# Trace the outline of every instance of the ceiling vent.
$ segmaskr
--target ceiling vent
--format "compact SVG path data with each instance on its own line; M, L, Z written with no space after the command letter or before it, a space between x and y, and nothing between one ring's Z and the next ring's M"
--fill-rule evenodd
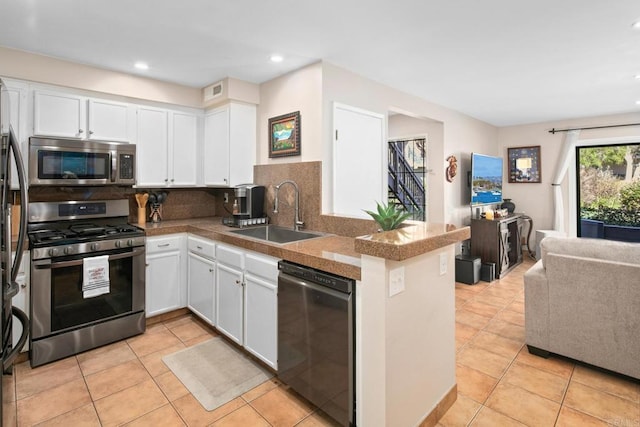
M205 88L204 89L204 95L203 93L204 102L207 102L215 99L221 96L223 91L223 82L221 81Z

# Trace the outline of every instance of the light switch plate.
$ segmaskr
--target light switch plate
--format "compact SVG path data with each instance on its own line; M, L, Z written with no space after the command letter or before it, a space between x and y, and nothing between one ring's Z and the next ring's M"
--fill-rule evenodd
M404 267L398 267L389 271L389 297L393 296L404 291L405 290L404 275Z
M439 256L439 274L444 276L447 272L447 262L448 262L447 258L448 258L446 253L441 253Z

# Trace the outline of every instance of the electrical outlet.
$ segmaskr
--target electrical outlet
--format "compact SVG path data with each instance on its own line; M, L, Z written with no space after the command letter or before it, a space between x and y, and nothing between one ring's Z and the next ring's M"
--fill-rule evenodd
M228 203L229 203L229 195L226 191L223 195L223 199L225 204Z
M389 275L389 295L390 297L402 292L405 290L404 275L404 267L399 267L394 269L390 270Z
M441 253L439 256L439 274L444 276L447 272L447 262L448 262L446 253Z

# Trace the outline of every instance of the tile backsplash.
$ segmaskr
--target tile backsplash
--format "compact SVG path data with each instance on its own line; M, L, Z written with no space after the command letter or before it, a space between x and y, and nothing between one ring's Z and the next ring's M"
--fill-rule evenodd
M305 229L353 237L375 233L377 229L376 223L372 220L321 214L322 176L322 162L316 161L259 165L254 166L254 180L256 184L266 186L264 213L269 217L269 223L287 227L293 227L295 198L292 185L284 185L279 192L279 213L273 213L275 193L275 186L286 180L293 180L300 189L300 213ZM45 201L84 200L104 200L125 198L129 200L129 222L137 223L137 205L134 193L166 191L167 197L162 207L163 220L175 220L219 216L230 216L234 198L234 188L150 189L132 188L112 186L102 187L33 187L29 189L29 198L30 202ZM228 196L229 201L225 206L224 201L225 192ZM149 222L150 208L147 204L146 211Z
M111 186L101 187L30 187L29 192L29 202L76 200L80 201L121 199L125 198L129 200L129 222L137 222L137 205L134 194L144 192L148 193L164 191L168 194L166 200L163 204L163 220L184 219L216 216L225 211L217 199L222 200L222 192L220 198L216 197L216 193L220 191L219 189L146 189ZM146 205L147 217L150 213L150 206Z
M289 185L282 187L279 194L280 201L278 214L272 214L275 195L275 186L285 180L292 180L298 185L300 193L300 214L306 229L353 237L375 233L378 227L373 220L327 215L322 215L321 201L322 197L322 164L319 160L315 162L304 162L261 165L254 166L254 177L255 183L266 187L265 213L269 216L272 224L284 226L293 226L295 201L293 187Z

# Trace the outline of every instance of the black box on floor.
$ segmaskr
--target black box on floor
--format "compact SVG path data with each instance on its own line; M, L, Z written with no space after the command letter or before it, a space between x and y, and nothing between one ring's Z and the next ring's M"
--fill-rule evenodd
M479 282L481 270L481 260L477 257L470 257L462 255L457 255L455 261L455 278L456 282L468 284L474 284Z
M487 282L491 282L496 279L495 278L495 267L496 267L495 263L483 263L481 264L481 268L480 279L483 281Z

